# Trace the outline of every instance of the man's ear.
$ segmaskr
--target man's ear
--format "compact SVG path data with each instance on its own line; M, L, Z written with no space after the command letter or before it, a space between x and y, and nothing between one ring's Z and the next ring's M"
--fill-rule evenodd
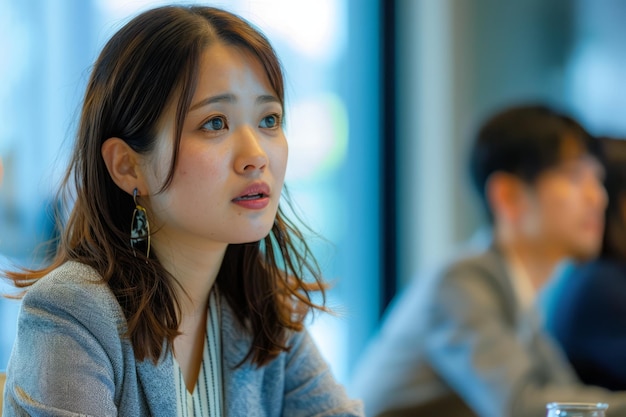
M518 221L521 217L525 209L526 203L526 192L527 194L526 184L519 178L511 174L503 172L496 172L491 175L486 184L486 197L495 219L501 219L514 222Z
M140 162L140 155L131 148L126 142L117 137L113 137L106 140L101 147L101 154L111 178L117 186L131 195L133 191L136 187L141 195L146 193L146 188L141 175Z

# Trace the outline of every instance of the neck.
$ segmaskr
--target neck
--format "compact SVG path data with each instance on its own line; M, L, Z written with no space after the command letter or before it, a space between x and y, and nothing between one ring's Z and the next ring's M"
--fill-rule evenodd
M504 253L507 259L516 261L519 266L523 268L526 274L530 279L535 290L541 289L554 273L559 263L563 261L564 257L562 253L554 248L526 240L519 236L501 233L496 236L496 242L498 246Z
M178 284L174 286L183 317L201 315L205 315L209 294L214 284L221 266L227 246L226 244L198 245L188 242L181 243L177 241L173 244L167 244L163 236L158 242L153 239L153 248L163 266L174 278Z

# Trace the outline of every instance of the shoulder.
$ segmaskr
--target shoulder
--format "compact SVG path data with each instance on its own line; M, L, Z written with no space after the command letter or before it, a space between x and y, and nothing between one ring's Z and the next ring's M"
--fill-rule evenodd
M435 279L437 283L435 291L435 302L448 308L465 306L470 309L501 310L513 295L513 288L505 259L497 249L493 248L483 251L467 254L457 258L444 267Z
M609 335L619 335L626 323L626 264L610 260L597 260L571 269L559 280L558 284L548 289L544 294L547 328L564 346L580 345L585 337L597 337L599 333L605 338Z
M495 249L489 249L465 251L456 254L437 268L424 275L415 278L406 292L410 298L420 298L425 303L436 302L436 297L447 294L455 293L459 291L470 294L475 292L488 293L510 293L511 285L505 261L500 252Z
M47 297L51 296L68 298L68 295L75 295L75 293L82 293L105 297L112 295L106 284L96 270L90 266L78 262L70 261L63 264L40 279L29 288L24 299L35 297Z
M436 298L443 293L455 292L461 287L487 288L491 290L498 289L509 292L511 286L504 258L497 249L469 247L455 253L449 258L435 267L427 270L420 271L396 297L391 307L400 304L409 304L415 307L419 305L424 308L433 303L437 303Z
M621 304L622 295L626 290L626 264L617 261L607 260L597 260L571 269L558 289L560 296L569 299L584 299L588 302L601 304L606 303L609 299Z
M571 274L571 278L585 284L590 283L590 281L599 282L606 282L617 281L626 283L626 264L620 263L620 262L603 259L584 264L572 269Z
M76 262L68 262L55 269L27 289L18 318L18 331L7 370L11 394L16 406L37 410L49 410L53 407L76 411L86 415L106 414L113 415L116 406L125 394L125 386L132 390L136 371L132 346L124 335L126 327L121 309L109 287L93 268ZM58 384L46 384L41 381L54 381ZM76 394L68 396L68 391Z
M101 325L107 321L118 327L123 317L120 305L109 287L95 269L87 265L71 261L60 266L39 280L28 289L23 299L23 313L41 314L45 312L57 315L67 315L84 322L85 326L95 319Z
M486 299L507 298L511 296L513 287L511 281L505 259L497 249L491 248L483 251L462 254L443 266L433 279L435 295L459 295L465 298L475 298L482 302L486 302Z
M501 279L506 271L505 260L499 251L494 248L484 250L469 252L465 252L458 255L445 265L442 269L442 276L447 277L461 275L471 275L481 277Z
M494 249L485 249L457 254L453 258L426 274L414 278L412 282L394 302L386 315L386 327L402 333L406 327L421 332L436 325L443 319L468 320L473 317L477 320L488 317L503 317L508 321L513 319L514 292L503 257Z

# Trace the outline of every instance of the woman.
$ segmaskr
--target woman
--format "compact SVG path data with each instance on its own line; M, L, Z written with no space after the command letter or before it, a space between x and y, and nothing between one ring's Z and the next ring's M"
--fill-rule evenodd
M18 286L27 289L20 314L17 339L7 371L4 416L28 415L160 416L197 415L362 415L360 403L350 401L335 381L302 324L306 313L317 306L311 302L312 291L324 291L318 270L299 231L285 217L278 206L287 162L287 145L283 130L284 93L281 66L268 40L241 18L219 9L204 7L162 7L138 15L110 39L96 62L86 91L75 150L64 184L74 186L74 204L53 263L45 269L6 273ZM313 283L303 281L306 272L316 278Z
M606 177L605 185L609 199L607 210L602 249L599 258L592 262L570 269L565 276L561 277L547 295L551 305L547 307L546 323L549 331L559 342L580 378L585 383L600 386L614 390L626 390L626 290L626 141L620 139L600 138L605 153Z

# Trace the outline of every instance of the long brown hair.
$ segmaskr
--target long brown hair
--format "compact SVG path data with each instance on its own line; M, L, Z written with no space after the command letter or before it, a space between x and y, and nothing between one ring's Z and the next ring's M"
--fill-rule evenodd
M174 154L164 189L172 182L183 123L196 87L200 55L212 42L219 42L247 50L262 64L273 89L284 108L284 85L281 65L270 43L261 33L240 17L219 9L199 6L167 6L150 10L135 17L115 34L105 46L95 64L86 90L74 153L60 191L61 195L73 194L75 199L52 263L43 269L29 269L5 273L18 287L25 288L65 262L72 260L90 265L100 273L119 301L127 320L127 336L131 341L137 358L157 361L163 352L164 340L169 350L177 334L179 305L174 292L175 280L165 270L156 257L136 257L129 243L131 219L134 208L133 198L113 183L101 155L101 147L106 138L120 137L139 153L149 152L154 146L159 121L170 103L175 107ZM320 291L324 301L324 288L318 267L301 233L279 207L272 230L261 242L229 245L217 278L217 285L236 315L243 328L251 334L252 342L248 355L241 361L250 360L260 367L287 349L288 332L302 330L304 317L311 308L324 308L311 301L312 292Z

